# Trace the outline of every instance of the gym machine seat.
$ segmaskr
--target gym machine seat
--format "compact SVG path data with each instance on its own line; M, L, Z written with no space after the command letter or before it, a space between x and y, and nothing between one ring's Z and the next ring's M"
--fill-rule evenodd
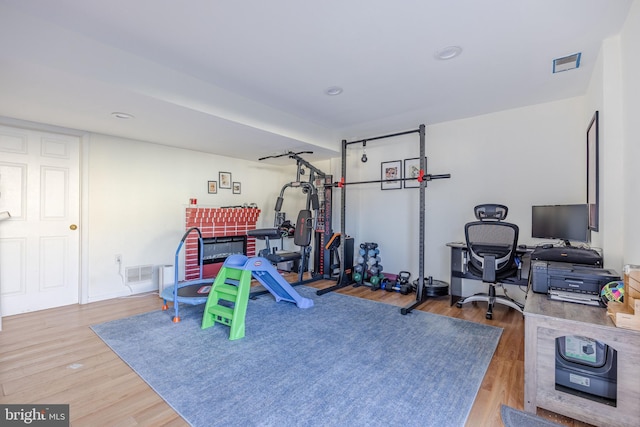
M275 264L283 262L300 260L301 256L301 252L279 251L271 248L270 243L270 239L281 239L282 235L280 229L276 228L264 228L260 229L250 230L247 233L248 236L254 237L260 240L265 240L266 244L266 248L259 255L267 259L272 263Z
M311 242L313 227L313 218L310 210L301 210L298 214L294 235L294 244L302 248L299 252L277 251L270 248L270 239L276 238L281 240L282 236L282 231L278 228L270 228L250 230L247 234L258 239L265 240L266 244L266 248L260 252L260 256L262 256L275 264L282 262L299 260L302 259L304 263L303 255L307 252L304 251L310 246Z

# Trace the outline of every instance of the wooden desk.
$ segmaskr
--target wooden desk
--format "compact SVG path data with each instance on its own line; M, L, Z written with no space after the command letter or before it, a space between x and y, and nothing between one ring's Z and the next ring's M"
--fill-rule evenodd
M534 293L529 289L524 310L525 322L525 411L535 414L539 407L592 424L606 426L640 426L640 332L626 329L617 328L607 316L604 308L566 302L549 300L546 295ZM584 336L606 343L617 351L618 372L617 377L617 406L615 407L560 391L555 390L555 370L556 338L571 335Z

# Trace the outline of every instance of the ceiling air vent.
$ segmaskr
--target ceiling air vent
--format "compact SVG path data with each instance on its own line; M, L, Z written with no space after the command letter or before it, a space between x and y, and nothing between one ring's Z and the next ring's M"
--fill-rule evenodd
M576 53L571 55L559 58L553 60L553 73L556 73L578 68L580 64L581 53Z

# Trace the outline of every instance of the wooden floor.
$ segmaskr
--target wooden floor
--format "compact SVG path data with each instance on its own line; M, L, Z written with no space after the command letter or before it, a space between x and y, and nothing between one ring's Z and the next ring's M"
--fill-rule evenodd
M3 318L3 329L0 333L0 403L70 404L71 426L184 426L189 425L178 415L95 335L88 326L162 308L162 300L154 293L81 305L75 305ZM493 320L485 320L486 306L449 307L449 297L430 298L416 309L433 313L501 327L504 331L469 416L467 426L503 426L500 416L500 405L504 404L522 410L524 406L524 321L522 315L503 306L495 307ZM372 291L367 287L349 287L337 291L348 295L380 301L402 307L412 303L415 296L383 291ZM586 424L539 409L539 415L566 426L586 426ZM319 289L331 286L333 282L319 281L308 285Z

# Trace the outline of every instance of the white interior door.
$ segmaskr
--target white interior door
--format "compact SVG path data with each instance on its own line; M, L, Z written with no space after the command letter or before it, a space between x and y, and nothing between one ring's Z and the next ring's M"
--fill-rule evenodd
M78 137L0 126L0 212L9 211L11 218L0 222L0 313L4 316L76 303L79 301L79 156L80 142Z

